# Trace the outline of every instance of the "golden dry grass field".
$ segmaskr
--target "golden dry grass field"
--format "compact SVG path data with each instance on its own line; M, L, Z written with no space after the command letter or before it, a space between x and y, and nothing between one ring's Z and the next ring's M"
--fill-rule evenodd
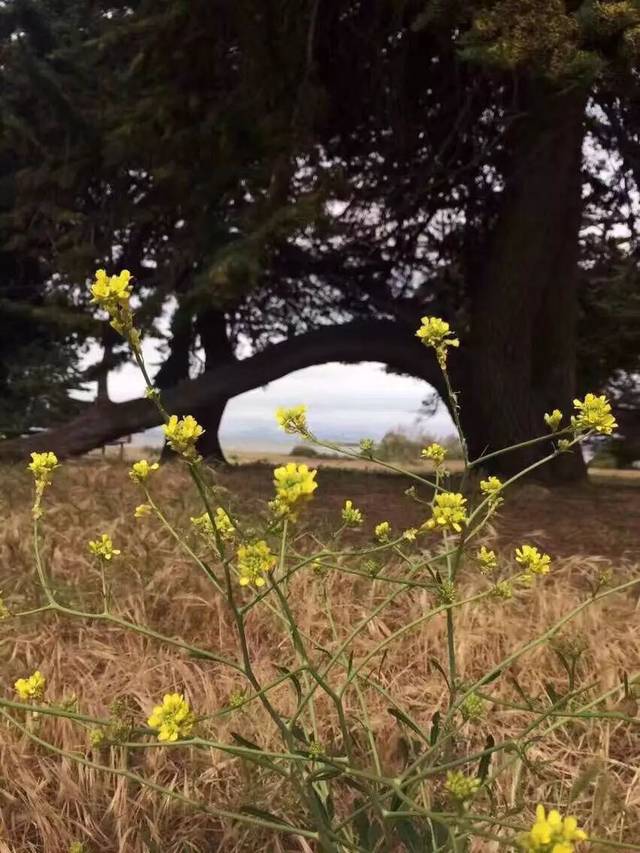
M73 841L82 841L90 853L190 853L313 850L303 838L274 835L220 820L144 789L123 777L109 776L43 749L5 722L0 722L0 853L65 853ZM43 551L60 600L87 608L96 605L99 582L86 542L106 530L123 552L110 569L115 611L186 642L234 655L235 643L229 613L155 518L133 519L133 509L142 499L123 462L96 459L63 465L47 493ZM590 595L588 586L609 567L617 583L640 573L640 489L608 480L571 490L524 486L510 495L495 521L494 548L505 555L523 541L538 545L555 558L551 574L510 601L486 600L457 611L460 671L470 682ZM183 690L199 714L211 715L206 725L209 738L227 742L235 731L265 747L276 740L271 726L256 702L228 714L230 696L246 686L223 665L194 658L113 626L50 615L0 623L1 695L11 699L14 680L39 668L47 678L47 692L57 703L74 698L81 713L107 718L111 702L125 697L141 723L164 692ZM504 754L496 761L505 763L491 794L502 811L529 817L536 802L566 804L574 791L571 809L594 835L620 842L616 850L640 850L640 723L607 719L560 721L529 751L526 763ZM247 804L296 820L296 804L281 783L249 768L240 758L182 747L145 750L89 747L86 729L65 719L41 718L31 723L42 737L66 751L138 773L196 799L236 812ZM349 535L349 543L369 543L374 524L384 519L401 529L423 522L425 510L402 494L408 484L395 475L322 467L317 494L299 522L298 548L336 528L344 498L352 498L365 514L364 530ZM585 609L561 636L585 642L578 667L579 683L598 694L640 674L639 587ZM435 711L446 706L446 688L432 660L445 662L445 620L438 616L389 646L375 663L371 676L428 730ZM386 593L381 581L333 570L321 577L312 571L298 573L290 588L290 602L305 633L320 647L336 646L326 615L328 599L340 637ZM1 482L0 589L11 610L25 609L40 600L33 567L30 511L30 478L22 468L3 468ZM550 684L562 690L566 677L553 649L546 643L520 659L489 688L492 696L521 705L514 679L543 702ZM248 623L249 648L259 679L274 680L278 665L293 665L291 643L269 611L256 607ZM219 476L233 510L250 519L271 492L271 468L256 464L237 467ZM356 642L356 658L433 605L425 589L409 589L374 620ZM176 465L162 469L153 486L159 504L198 549L188 518L199 510L186 474ZM484 720L463 727L458 750L481 749L489 734L498 739L517 736L527 726L528 712L489 702ZM408 742L389 710L390 702L373 689L368 697L383 768L391 775L402 765ZM329 703L317 701L322 744L329 753L339 734ZM486 584L471 564L464 568L461 597ZM296 701L290 682L282 682L273 699L285 710ZM494 841L477 841L474 851L499 850ZM623 695L617 690L606 703L612 709ZM354 729L359 726L356 706L349 708ZM434 797L443 781L432 779Z

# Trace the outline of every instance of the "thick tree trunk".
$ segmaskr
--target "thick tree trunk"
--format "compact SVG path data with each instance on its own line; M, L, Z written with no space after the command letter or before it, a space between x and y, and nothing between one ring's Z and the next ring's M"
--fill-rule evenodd
M501 209L472 298L470 347L464 384L463 417L474 455L508 446L544 433L543 414L555 407L568 411L575 391L575 358L578 231L581 213L581 172L585 92L577 89L560 93L539 82L527 81L521 94L523 115L515 123L509 137L511 165L506 180ZM549 448L539 446L499 457L492 466L495 473L510 474L529 465ZM584 475L584 465L579 455L566 456L556 473L569 479Z
M205 353L205 370L211 370L234 361L234 353L228 338L225 312L219 310L209 309L200 313L195 320L194 329L200 337L200 341ZM190 412L178 412L178 414L192 414L206 431L199 442L199 450L203 457L213 464L227 464L219 437L220 425L225 411L227 400L214 399ZM175 459L174 452L165 443L160 460L166 462ZM188 360L180 376L173 377L172 385L188 378Z
M198 314L196 321L196 327L205 355L205 371L213 370L235 362L235 354L228 337L227 320L224 311L211 308ZM220 426L227 404L227 399L214 400L197 410L195 417L207 429L200 444L200 453L212 463L225 464L227 461L221 446L219 436Z
M166 390L163 395L165 405L170 412L194 412L206 406L223 405L234 396L264 385L296 370L333 361L356 363L364 361L380 361L395 369L423 379L429 383L443 396L444 392L441 374L431 353L426 352L414 336L415 329L390 321L363 321L322 328L273 345L254 356L217 367L192 380L186 380ZM65 425L31 437L0 442L0 459L27 458L31 451L52 450L61 458L84 453L122 436L158 425L161 419L153 404L141 398L121 403L111 403L98 407L93 407ZM455 356L460 363L464 360L464 354ZM313 425L313 412L309 418Z

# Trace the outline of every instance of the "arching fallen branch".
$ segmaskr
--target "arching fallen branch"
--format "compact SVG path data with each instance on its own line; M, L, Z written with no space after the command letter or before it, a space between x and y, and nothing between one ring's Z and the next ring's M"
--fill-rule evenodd
M413 336L413 330L393 321L373 320L355 322L313 330L272 345L254 356L206 372L195 379L182 382L164 392L163 399L168 411L187 412L227 400L268 383L300 369L333 361L352 363L377 360L395 369L423 379L444 394L441 375L432 360L425 357L424 349ZM146 399L140 398L121 403L100 402L64 425L30 437L0 442L0 459L26 458L31 451L52 450L60 458L81 454L128 434L141 431L160 424L157 409Z

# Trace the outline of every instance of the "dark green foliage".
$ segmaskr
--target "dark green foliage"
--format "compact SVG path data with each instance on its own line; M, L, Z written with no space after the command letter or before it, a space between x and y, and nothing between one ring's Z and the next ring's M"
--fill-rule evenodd
M11 152L11 200L3 218L6 248L44 266L44 279L57 271L56 299L70 308L87 308L85 278L96 266L129 267L137 278L141 325L151 329L171 296L177 297L180 315L169 344L168 384L186 377L190 356L215 315L221 346L207 345L207 368L232 357L240 339L262 349L275 338L358 317L390 317L413 323L421 313L442 313L471 342L480 338L472 316L504 198L523 90L544 79L546 96L589 87L588 131L603 156L610 158L638 146L637 86L634 76L640 9L638 2L535 0L352 0L346 3L282 0L139 0L130 3L81 0L22 0L0 11L0 40L3 52L0 124L0 151ZM614 246L608 237L623 225L635 230L634 195L637 175L625 167L603 181L601 163L587 158L580 262L582 267L579 383L597 389L637 368L637 336L633 329L635 238ZM109 343L94 326L78 335ZM623 335L613 330L620 315L625 316Z

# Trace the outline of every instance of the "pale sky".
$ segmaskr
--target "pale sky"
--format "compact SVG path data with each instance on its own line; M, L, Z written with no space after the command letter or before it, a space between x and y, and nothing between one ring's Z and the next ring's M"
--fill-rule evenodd
M412 378L387 374L382 365L375 363L347 365L336 362L297 371L264 387L240 395L229 402L221 427L221 441L225 449L266 450L289 447L295 442L278 429L274 416L276 407L307 404L310 426L320 436L331 440L352 442L366 436L378 441L387 430L399 427L411 432L418 429L438 437L452 433L453 429L449 416L441 405L433 418L418 418L421 404L432 388L426 383ZM109 376L109 391L112 401L122 401L140 396L144 391L144 383L135 365L128 364ZM145 341L145 358L148 364L158 363L154 341ZM159 440L158 430L138 439L147 443Z

